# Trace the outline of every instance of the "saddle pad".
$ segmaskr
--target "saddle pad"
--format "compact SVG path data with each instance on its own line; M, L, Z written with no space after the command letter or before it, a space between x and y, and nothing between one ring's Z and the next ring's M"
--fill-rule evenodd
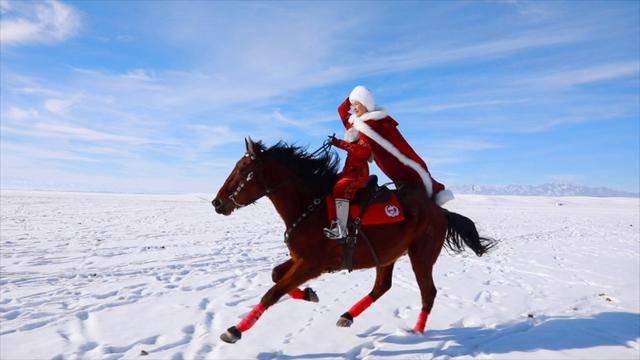
M361 220L362 225L376 225L393 223L403 221L405 218L401 205L395 193L392 193L388 201L370 204ZM335 204L333 196L326 196L328 218L332 220L336 218L335 209ZM360 205L353 202L350 205L350 218L352 219L356 217L360 214Z

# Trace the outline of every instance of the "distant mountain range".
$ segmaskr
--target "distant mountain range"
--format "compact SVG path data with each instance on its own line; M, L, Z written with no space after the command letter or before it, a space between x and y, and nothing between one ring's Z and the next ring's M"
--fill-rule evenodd
M572 184L547 183L540 185L468 185L452 186L452 191L463 194L500 195L517 195L540 196L578 196L601 197L639 197L639 193L634 193L616 190L604 187L590 187Z

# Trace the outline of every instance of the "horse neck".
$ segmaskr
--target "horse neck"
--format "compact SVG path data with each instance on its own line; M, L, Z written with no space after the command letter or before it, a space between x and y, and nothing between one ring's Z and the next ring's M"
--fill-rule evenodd
M288 227L302 214L306 207L312 203L315 198L322 195L318 190L314 190L315 186L309 186L294 180L290 184L277 191L270 193L268 196L277 211L287 226Z

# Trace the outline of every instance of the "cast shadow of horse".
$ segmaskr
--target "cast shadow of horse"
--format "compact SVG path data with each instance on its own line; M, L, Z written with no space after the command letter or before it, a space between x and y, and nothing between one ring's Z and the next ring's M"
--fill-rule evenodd
M378 357L391 356L406 358L432 356L455 356L519 352L529 352L538 350L559 351L574 349L583 349L602 346L620 346L627 347L631 356L640 352L637 342L640 338L640 314L625 312L604 312L589 317L543 316L516 322L505 323L492 328L470 327L458 327L441 330L427 330L424 336L402 335L372 331L368 331L359 336L367 341L344 353L337 352L288 354L282 352L260 353L257 359L307 359L336 358L357 359L364 353L368 356ZM407 345L407 349L402 349L402 345Z

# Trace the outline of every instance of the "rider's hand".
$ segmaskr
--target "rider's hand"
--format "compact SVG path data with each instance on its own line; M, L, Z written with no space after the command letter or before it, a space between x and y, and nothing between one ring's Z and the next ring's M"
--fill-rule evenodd
M335 144L335 143L337 139L335 136L335 132L334 134L328 136L328 137L327 141L331 144Z

